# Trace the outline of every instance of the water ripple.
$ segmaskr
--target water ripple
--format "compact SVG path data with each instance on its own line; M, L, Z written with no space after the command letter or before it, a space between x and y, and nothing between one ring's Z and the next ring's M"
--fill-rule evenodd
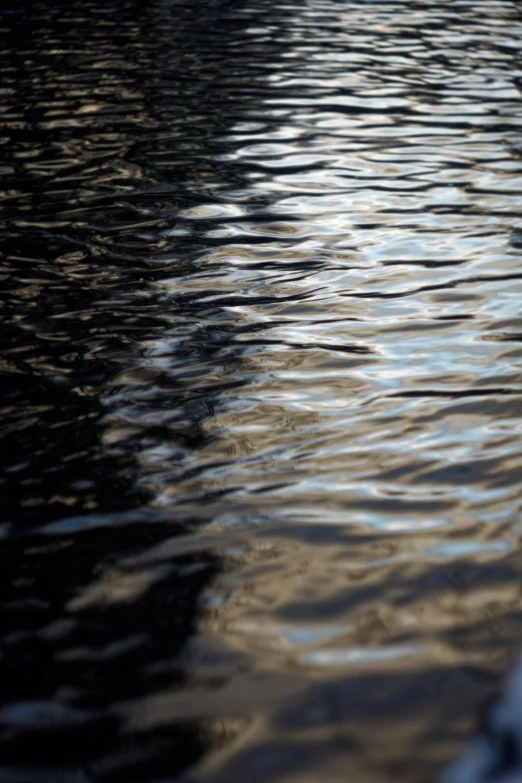
M478 707L520 647L520 564L522 349L521 283L522 91L520 7L512 0L360 0L140 2L8 3L0 15L2 63L1 261L4 339L2 349L5 522L0 529L4 574L0 724L1 780L103 783L132 780L345 782L428 781L459 750Z

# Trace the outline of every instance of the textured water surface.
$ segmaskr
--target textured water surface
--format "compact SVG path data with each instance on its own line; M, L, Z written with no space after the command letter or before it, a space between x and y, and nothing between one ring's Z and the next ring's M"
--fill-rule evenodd
M522 349L522 14L513 0L298 0L250 0L9 2L1 10L2 446L3 478L0 752L2 780L24 783L110 783L178 780L211 783L383 783L433 780L472 731L478 706L495 687L521 647Z

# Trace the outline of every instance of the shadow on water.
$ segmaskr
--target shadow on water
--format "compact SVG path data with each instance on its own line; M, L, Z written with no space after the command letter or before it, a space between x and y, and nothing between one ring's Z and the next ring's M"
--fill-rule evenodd
M206 741L196 721L136 735L121 733L121 723L110 705L183 684L185 676L175 660L193 629L201 591L218 569L211 553L181 555L169 566L139 572L121 565L121 560L165 538L198 523L197 506L177 519L150 508L153 494L141 486L140 452L166 442L180 461L208 439L199 425L223 392L239 382L217 381L206 396L161 369L156 375L139 366L144 348L175 321L181 325L175 363L225 367L235 363L238 350L227 347L227 330L204 330L196 301L164 301L154 282L175 271L190 274L191 256L200 249L197 238L171 241L165 233L179 209L200 201L209 189L206 182L224 171L209 171L207 147L215 132L225 132L231 119L219 74L234 62L226 40L242 26L242 17L226 18L227 3L63 2L4 5L0 16L3 56L3 127L2 258L3 290L2 433L3 503L1 568L3 577L0 736L2 780L141 781L176 775L202 753ZM168 411L168 422L122 426L107 441L108 422L124 408L138 411L142 402L136 386L148 402L158 396L156 409ZM207 47L211 36L217 36L219 46ZM164 671L157 661L171 663Z

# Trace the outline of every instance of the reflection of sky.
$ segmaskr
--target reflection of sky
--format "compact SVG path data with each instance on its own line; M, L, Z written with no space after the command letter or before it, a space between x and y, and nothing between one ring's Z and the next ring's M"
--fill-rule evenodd
M144 462L158 467L156 503L167 507L190 506L194 498L217 497L206 534L213 534L225 570L206 598L205 630L266 670L329 677L328 670L462 664L488 661L487 644L464 643L484 616L519 604L516 515L522 495L520 253L511 240L520 227L521 163L508 144L521 125L520 98L512 83L514 40L520 25L489 12L486 19L468 4L350 3L307 1L280 30L260 21L250 31L251 38L282 36L284 56L273 58L256 49L265 89L258 103L221 139L212 159L238 173L236 183L215 183L215 198L180 210L166 235L177 240L196 235L204 240L189 274L173 274L157 284L167 302L194 301L207 336L226 335L226 348L207 361L199 355L189 368L173 365L179 333L166 332L144 347L144 361L209 395L215 383L238 380L201 419L202 443L185 453L176 470L169 462L169 446L142 454ZM439 26L423 29L428 18Z
M488 539L490 524L512 523L520 497L520 327L519 253L510 242L519 226L520 163L506 146L506 132L496 130L498 114L514 129L521 124L519 95L510 81L510 58L490 58L487 46L491 29L474 15L468 35L432 3L415 12L399 5L374 7L327 4L331 19L316 26L311 2L309 20L293 29L288 56L272 68L262 112L267 118L241 122L223 141L223 157L251 177L250 187L220 193L226 201L180 212L176 234L204 218L209 239L218 244L199 257L201 284L213 274L212 302L224 305L246 358L242 370L250 381L204 425L216 438L208 452L208 468L195 483L227 491L225 503L265 509L273 525L351 525L395 535L437 535L442 538L406 557L401 543L387 564L499 558L513 547L509 537ZM426 44L422 31L427 16L446 19ZM465 531L483 524L481 535L444 539L442 531ZM500 40L513 42L514 25L494 21ZM408 40L399 45L389 29L408 27ZM198 277L180 282L181 290L197 291ZM464 43L474 46L474 68L462 53ZM379 68L375 68L375 36L380 37ZM444 68L430 46L447 57ZM357 52L347 49L357 35Z

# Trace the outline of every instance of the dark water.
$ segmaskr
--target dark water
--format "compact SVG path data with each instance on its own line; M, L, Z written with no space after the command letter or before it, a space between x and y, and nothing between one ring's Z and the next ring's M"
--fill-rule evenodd
M1 12L2 208L2 447L3 479L0 695L0 779L18 783L108 783L182 780L215 783L380 783L432 780L470 734L479 704L492 692L522 645L522 562L520 556L522 477L522 111L521 6L510 0L400 0L378 3L361 0L191 0L36 2L6 0Z

